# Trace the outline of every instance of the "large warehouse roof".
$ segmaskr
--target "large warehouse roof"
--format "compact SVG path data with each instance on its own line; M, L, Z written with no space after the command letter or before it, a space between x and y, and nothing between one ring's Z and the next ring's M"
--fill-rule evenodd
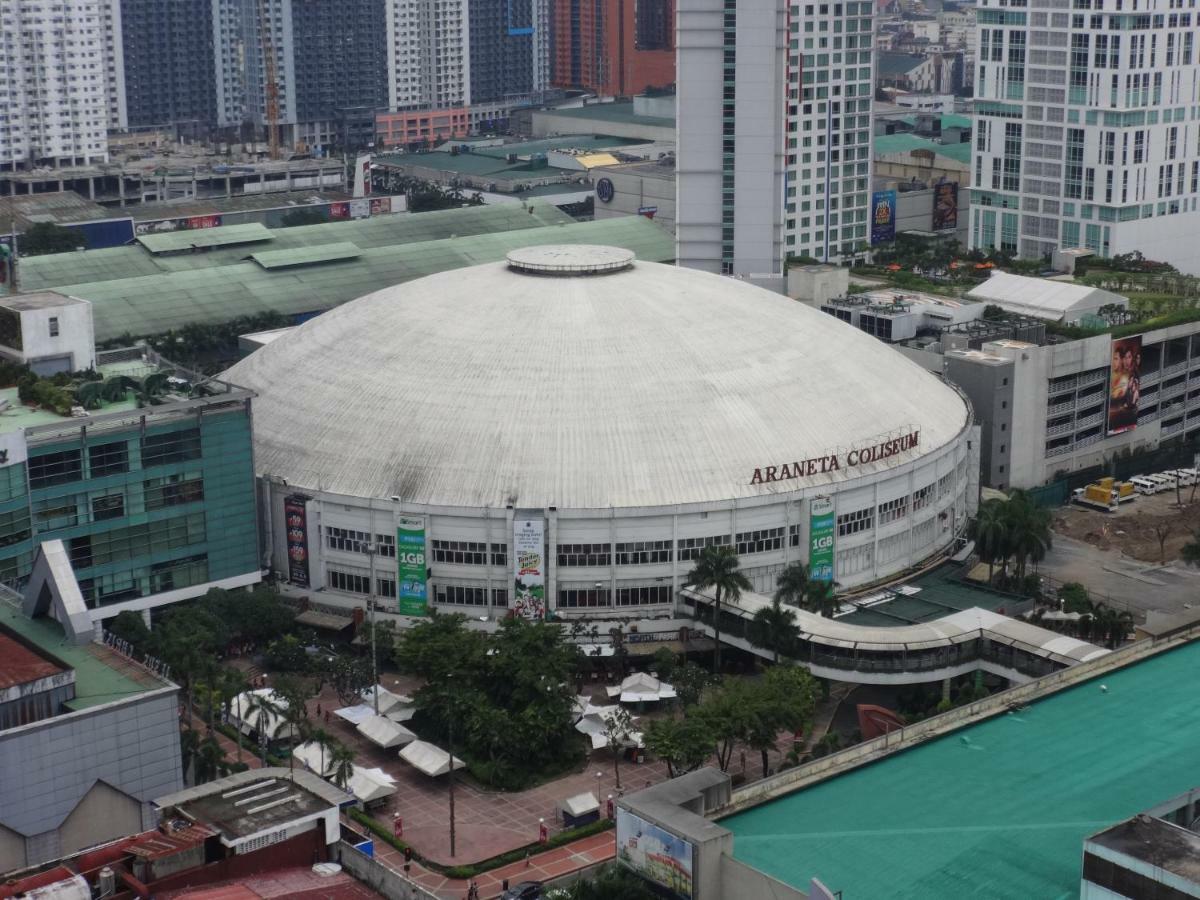
M55 291L92 301L96 341L103 342L128 334L137 336L158 334L190 324L218 324L237 317L270 311L292 315L321 311L373 291L434 273L503 259L510 249L551 242L571 244L601 242L623 246L650 260L672 261L675 253L672 235L642 216L514 230L364 249L354 256L344 247L338 259L328 259L322 248L309 248L309 263L296 259L281 267L277 256L214 267L58 286ZM262 257L275 242L243 246L244 256Z
M298 249L348 241L363 249L568 223L575 220L549 202L532 204L528 209L516 205L475 207L411 214L398 214L277 229L263 229L254 243L220 247L201 253L169 253L155 250L156 242L178 241L186 250L188 237L200 233L185 231L144 237L140 243L122 247L21 258L19 267L22 291L35 291L62 286L237 264L256 252ZM236 225L201 230L215 238L247 227Z
M598 508L672 505L780 493L877 472L950 443L967 424L968 407L954 390L908 359L833 317L752 285L693 270L640 261L608 274L561 274L563 266L612 265L615 256L588 248L544 248L524 261L530 274L499 263L446 272L372 294L318 317L265 346L229 370L226 378L255 391L255 456L259 471L283 477L292 485L363 497L388 497L441 506ZM755 469L835 454L843 458L919 429L919 447L876 461L823 472L809 466L803 478L753 482ZM604 221L625 230L636 218Z
M1009 312L1053 321L1076 322L1084 315L1093 314L1102 306L1114 304L1127 308L1128 300L1120 295L1097 288L1060 281L1022 276L1004 272L994 272L987 281L969 291L967 296L974 300L997 305Z

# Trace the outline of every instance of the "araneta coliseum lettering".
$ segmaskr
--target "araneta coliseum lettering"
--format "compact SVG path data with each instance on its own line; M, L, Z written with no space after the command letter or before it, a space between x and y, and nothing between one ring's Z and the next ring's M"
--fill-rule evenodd
M907 451L915 449L919 446L919 430L864 448L850 450L845 454L844 461L835 454L815 457L795 462L763 467L755 469L750 484L760 484L794 479L841 470L843 466L847 468L878 462Z

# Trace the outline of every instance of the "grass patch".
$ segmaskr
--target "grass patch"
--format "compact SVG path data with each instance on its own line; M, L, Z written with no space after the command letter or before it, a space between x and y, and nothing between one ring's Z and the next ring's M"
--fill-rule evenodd
M362 825L374 835L402 853L407 849L412 849L413 858L429 869L450 878L469 879L491 870L525 859L526 855L540 852L567 844L611 829L614 823L609 819L602 819L584 826L565 830L550 837L545 844L534 842L474 864L447 866L428 859L402 840L395 837L389 826L382 824L359 809L352 808L347 812L352 820Z

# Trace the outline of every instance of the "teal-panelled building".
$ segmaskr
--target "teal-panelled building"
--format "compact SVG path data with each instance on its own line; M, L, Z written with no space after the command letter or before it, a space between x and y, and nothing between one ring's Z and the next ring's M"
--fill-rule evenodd
M0 413L0 581L19 584L29 577L36 547L45 540L60 539L66 548L82 593L96 621L129 609L142 610L202 594L212 587L237 588L260 580L249 391L209 380L205 397L181 394L141 408L133 398L109 405L93 414L66 418L19 405L14 395ZM155 363L144 358L99 368L145 369Z

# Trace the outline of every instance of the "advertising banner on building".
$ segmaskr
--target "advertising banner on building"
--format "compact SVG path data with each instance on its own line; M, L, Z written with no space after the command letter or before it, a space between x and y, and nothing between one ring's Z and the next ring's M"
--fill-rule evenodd
M310 577L307 532L307 497L302 495L293 495L285 498L284 505L287 553L289 562L288 579L291 584L301 587L310 587Z
M810 580L831 583L834 579L835 539L836 519L834 502L831 497L822 496L813 498L810 502L810 527L809 576Z
M896 216L897 194L894 190L872 192L871 215L871 244L874 245L894 241L896 234L895 226Z
M373 197L370 201L370 213L372 216L391 213L391 197Z
M1140 369L1142 345L1142 335L1112 341L1112 348L1107 419L1107 434L1111 436L1136 429L1140 396Z
M950 182L934 185L933 197L932 229L936 231L953 229L957 227L958 209L958 184Z
M350 207L348 202L342 201L330 203L330 215L331 219L348 219L350 216Z
M513 608L516 614L531 619L543 619L546 613L545 562L545 522L543 518L514 518L514 577Z
M136 231L137 235L204 229L223 226L223 218L221 214L210 214L181 218L165 219L136 223Z
M357 198L368 197L371 193L371 157L367 155L359 155L355 161L355 173L352 197Z
M683 900L691 900L693 893L693 872L694 848L691 843L645 820L619 806L616 810L616 840L618 861L638 874Z
M357 219L368 218L370 215L370 201L366 199L349 200L349 214L351 219Z
M428 598L425 520L417 517L401 517L397 530L397 549L399 613L403 615L422 616L428 613Z

